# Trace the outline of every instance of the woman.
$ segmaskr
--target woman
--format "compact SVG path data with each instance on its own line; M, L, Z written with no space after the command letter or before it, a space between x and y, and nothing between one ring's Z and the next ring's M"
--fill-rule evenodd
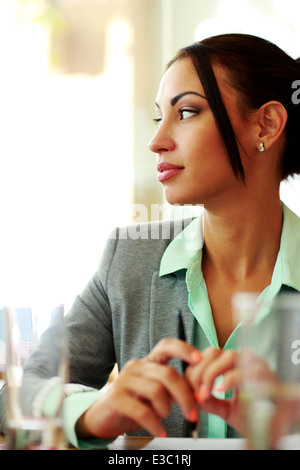
M243 35L224 35L206 40L182 50L168 66L161 83L156 100L158 129L149 146L157 155L158 179L163 184L166 198L170 204L204 204L203 226L204 238L201 260L196 267L199 276L202 271L215 329L215 341L209 341L215 347L204 351L202 360L197 359L197 352L186 345L169 339L158 344L147 358L129 363L119 377L120 389L117 382L109 396L91 407L81 421L83 428L100 435L103 402L107 405L108 422L114 414L120 415L119 431L128 431L130 419L123 428L124 416L121 410L126 408L129 418L135 415L134 422L144 427L146 420L148 431L158 436L164 433L160 418L169 414L172 401L178 402L186 418L194 421L197 416L192 391L205 410L219 414L237 427L236 414L232 411L232 401L218 400L210 396L214 379L233 365L235 356L231 349L222 350L229 343L235 328L231 312L231 296L238 290L265 292L271 284L282 238L283 212L279 196L279 184L286 177L300 171L299 151L296 142L300 121L300 108L293 104L291 98L293 81L299 77L299 65L275 46L261 39ZM166 362L174 356L193 364L193 359L200 364L190 366L183 381L180 375L169 377L173 372ZM195 293L188 285L190 307L197 319L204 302L204 292ZM225 377L224 388L229 388L234 384L234 373ZM108 430L107 422L103 427L104 437L114 436L117 428ZM204 328L200 318L196 324L196 331ZM125 399L132 403L133 411L127 403ZM299 283L292 286L300 289Z
M71 394L65 401L66 419L71 416L77 428L69 431L69 438L75 445L91 436L99 437L98 446L124 432L137 432L140 428L156 436L185 435L184 420L197 421L199 403L202 409L200 436L221 437L234 435L234 429L240 430L236 398L227 399L227 391L236 386L238 371L235 367L237 352L237 332L231 312L231 297L237 290L261 292L262 299L275 297L284 285L300 291L300 220L279 201L279 183L289 176L300 172L300 158L298 140L300 108L292 102L292 83L300 76L300 68L297 62L271 43L254 36L229 34L207 39L181 50L168 65L161 82L156 100L158 129L148 147L157 155L158 179L163 185L167 201L171 204L204 204L203 217L186 223L182 231L167 238L134 240L116 235L110 239L98 271L81 296L77 298L66 321L70 337L70 371L71 381L98 389L104 384L113 365L116 360L121 370L119 376L105 395L95 391ZM177 339L177 322L175 313L177 308L182 309L188 342ZM146 226L151 236L154 225L163 230L163 223ZM185 375L181 374L180 361L188 363ZM222 373L224 382L218 384L218 378Z

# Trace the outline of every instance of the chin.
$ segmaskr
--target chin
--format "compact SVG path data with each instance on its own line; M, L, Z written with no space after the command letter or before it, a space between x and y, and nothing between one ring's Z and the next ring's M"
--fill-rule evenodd
M169 193L165 192L165 197L167 202L171 205L176 205L180 206L189 205L204 205L203 199L193 197L186 195L182 195L176 194L178 195L171 194L167 194Z

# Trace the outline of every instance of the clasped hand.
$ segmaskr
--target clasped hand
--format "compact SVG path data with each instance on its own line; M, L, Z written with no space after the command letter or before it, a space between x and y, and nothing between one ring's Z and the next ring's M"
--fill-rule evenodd
M198 419L198 404L204 411L217 414L228 421L232 425L238 427L237 401L234 395L230 400L217 399L211 395L216 377L223 374L224 380L223 385L224 391L235 387L237 377L236 366L236 353L232 351L224 351L214 348L209 348L202 353L192 346L178 339L167 338L162 340L157 344L146 358L130 360L123 368L107 392L102 395L83 415L78 421L76 429L78 437L95 436L103 438L112 438L123 433L143 428L155 436L165 436L166 432L161 421L168 416L174 403L178 403L186 420L193 422ZM188 365L184 377L168 364L173 357L185 361Z

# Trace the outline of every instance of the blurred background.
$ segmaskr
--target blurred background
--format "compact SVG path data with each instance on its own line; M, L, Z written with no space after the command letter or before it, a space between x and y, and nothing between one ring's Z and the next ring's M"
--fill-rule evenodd
M153 123L155 97L164 66L179 48L208 36L228 32L252 33L270 39L296 58L300 55L300 0L144 0L0 0L0 237L0 303L26 306L36 302L64 302L67 310L97 268L105 240L112 228L132 222L169 216L161 188L156 179L155 159L146 146L156 129ZM300 215L299 181L296 179L282 186L282 197L289 206Z

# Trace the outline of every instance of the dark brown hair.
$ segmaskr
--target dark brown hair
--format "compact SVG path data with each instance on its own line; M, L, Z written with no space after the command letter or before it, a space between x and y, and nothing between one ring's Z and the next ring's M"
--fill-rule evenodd
M299 63L274 44L269 41L255 36L243 34L226 34L208 38L179 50L175 57L168 64L167 69L176 61L186 57L191 59L201 82L207 99L226 147L234 173L240 180L245 181L244 171L239 152L235 135L229 118L213 71L212 64L218 64L226 68L229 85L236 89L239 95L239 104L242 113L256 110L269 101L279 101L285 108L288 114L288 120L286 126L286 146L281 165L281 179L285 180L289 176L300 173L300 105L293 104L292 97L293 92L292 84L295 80L300 79L300 68Z

